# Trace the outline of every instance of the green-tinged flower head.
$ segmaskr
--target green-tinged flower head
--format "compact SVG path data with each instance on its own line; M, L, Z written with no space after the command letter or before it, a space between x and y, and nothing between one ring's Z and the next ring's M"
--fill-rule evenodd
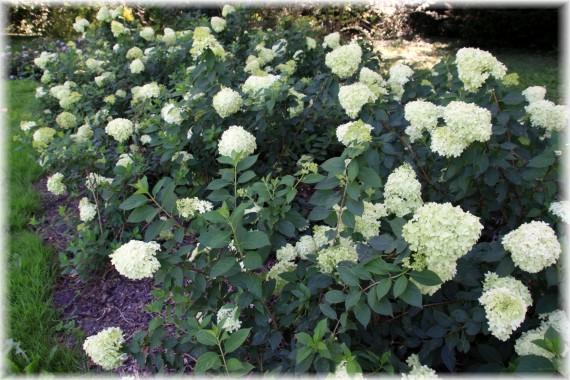
M151 41L154 39L155 33L152 27L143 27L139 33L140 37L147 41Z
M340 33L338 32L334 32L324 37L324 41L322 46L325 48L328 47L334 50L335 49L339 47L340 47Z
M136 240L133 240L121 246L110 255L111 262L120 274L130 279L135 280L152 277L156 271L160 268L160 264L155 255L160 251L160 247L159 243L153 241L149 242L145 242Z
M217 33L219 33L223 31L225 29L226 25L226 20L222 18L214 16L215 17L212 17L210 23L211 21L212 30L213 30Z
M410 372L406 374L402 374L402 379L437 379L438 377L436 372L432 369L425 365L422 365L417 354L411 354L406 361L406 364L411 368Z
M317 250L316 244L312 236L308 235L304 235L298 241L295 246L298 256L302 259L306 260L308 257L308 255L315 254Z
M564 223L569 224L570 224L570 201L557 201L559 202L554 202L550 205L549 210L552 214L558 216Z
M491 333L501 341L506 341L517 328L521 325L525 318L527 308L532 305L532 299L529 290L519 281L512 277L499 277L494 273L489 272L485 274L485 280L483 284L483 293L478 301L484 306Z
M97 208L95 204L91 203L87 197L83 197L80 201L78 207L80 220L86 223L89 222L94 219L97 215Z
M260 91L271 88L280 81L280 76L271 75L259 76L253 75L248 77L242 86L242 91L249 96L255 100Z
M144 55L143 50L136 46L131 48L127 51L126 58L131 60L138 59L142 59Z
M336 130L336 135L338 140L343 144L348 147L349 146L361 145L372 140L371 131L374 129L369 125L360 120L356 121L347 123L339 126Z
M203 214L213 209L213 205L208 201L201 200L196 197L192 198L184 198L176 200L176 207L179 215L184 218L188 219L192 219L198 214Z
M490 76L500 80L504 78L506 74L506 67L493 56L489 53L475 48L463 48L458 50L456 57L456 61L459 78L463 83L466 90L476 92Z
M219 327L225 330L229 333L235 332L240 329L241 325L241 321L239 319L239 311L237 306L228 304L219 309L217 313L217 321L219 325L223 321L224 321Z
M184 119L182 117L181 110L178 106L177 108L174 103L167 103L161 110L161 116L163 120L170 124L174 124L179 125L183 122Z
M409 121L410 125L406 128L405 132L410 136L410 141L413 142L421 138L424 130L430 132L437 127L439 118L443 117L443 112L444 108L427 101L422 100L418 100L405 104L405 119Z
M323 273L329 274L334 272L340 262L346 261L356 263L358 260L358 255L356 249L356 244L349 238L340 238L338 243L323 249L320 249L317 253L317 265L320 271Z
M61 112L56 118L56 123L61 127L65 129L69 129L75 127L76 123L76 119L74 115L68 112Z
M78 33L84 33L86 28L89 26L89 21L85 19L80 17L76 17L75 21L73 25L73 29Z
M122 345L125 341L122 330L117 327L111 327L102 331L95 335L88 337L85 341L83 345L84 350L92 360L106 370L111 370L120 366L126 358L126 355L120 352Z
M456 272L456 261L470 250L479 238L483 227L477 218L468 212L464 212L460 207L455 207L448 203L441 204L429 202L423 205L416 210L412 219L405 224L402 231L402 236L409 245L410 250L424 256L428 269L436 273L444 283L452 278ZM441 285L420 288L424 294L433 294L439 289Z
M296 268L296 264L291 261L279 261L272 267L271 267L267 273L267 280L275 279L276 285L274 292L276 294L280 294L284 286L288 282L279 275L293 270Z
M531 86L522 91L522 95L525 97L529 104L534 103L534 102L544 100L546 93L546 88L541 86Z
M362 216L355 216L355 221L354 232L357 232L361 234L366 241L373 237L379 235L381 222L380 219L388 215L387 209L384 204L380 203L375 204L364 200L363 204L364 206Z
M553 229L547 223L540 221L533 221L528 223L523 224L503 237L502 244L506 251L510 252L515 265L527 272L532 273L536 273L556 262L560 256L561 252L561 246Z
M568 114L565 105L556 105L552 102L548 100L537 100L525 107L525 111L529 115L531 126L538 128L544 128L546 131L545 136L548 137L555 131L561 131L566 127L568 119Z
M164 28L163 32L163 36L161 37L161 41L165 43L167 45L173 45L176 41L177 38L176 33L173 29L169 28Z
M349 117L353 119L357 118L359 113L364 105L373 103L379 98L369 88L367 85L358 82L353 84L344 86L341 85L338 93L339 103Z
M225 118L239 111L241 108L243 102L242 98L238 92L224 86L212 99L213 106L216 111L220 117Z
M240 126L230 126L222 135L218 145L218 150L221 155L230 157L235 160L238 161L252 154L257 147L255 137Z
M421 197L421 185L416 176L415 172L409 164L407 162L393 171L388 177L386 184L384 188L385 206L390 213L396 214L396 216L401 217L412 213L423 204Z
M132 61L129 67L131 73L136 74L143 72L145 69L144 63L143 63L141 59L136 59Z
M48 127L42 127L34 132L32 145L36 150L41 151L45 150L50 144L53 140L54 136L57 132L53 129Z
M125 28L123 24L114 20L111 23L111 28L112 34L116 37L117 37L128 32L128 29Z
M298 253L294 246L289 243L284 246L280 248L276 251L276 256L277 260L281 262L284 261L294 261L296 258Z
M66 190L66 185L62 182L64 178L64 175L58 172L49 177L47 181L47 188L52 194L57 195L61 195L65 194Z
M207 27L196 27L193 34L193 44L190 52L193 58L196 59L202 55L206 49L210 49L214 54L218 58L223 61L227 54L222 46L210 32L210 29Z
M316 44L317 44L316 40L310 37L306 37L306 41L307 49L308 51L312 50L316 48Z
M105 129L106 133L114 138L117 142L123 142L129 139L133 133L133 124L130 120L122 118L118 118L113 120L108 123Z
M381 75L365 67L361 69L359 77L359 82L364 84L378 97L382 96L387 94L388 92L386 88L386 82Z
M330 68L332 72L342 79L347 78L354 74L357 70L361 61L362 55L362 48L356 43L351 43L351 44L339 47L325 55L325 65Z
M228 16L230 14L236 11L236 9L231 5L227 4L223 6L222 11L222 15L224 18Z

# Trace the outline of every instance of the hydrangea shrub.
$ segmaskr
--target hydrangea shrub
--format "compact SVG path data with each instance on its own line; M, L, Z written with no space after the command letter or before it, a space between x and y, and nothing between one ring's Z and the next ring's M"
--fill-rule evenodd
M517 94L502 82L508 69L489 53L468 48L434 66L430 74L415 73L407 64L385 65L365 40L346 41L336 32L323 38L307 24L284 18L270 31L256 27L250 10L226 5L220 15L209 19L198 13L184 20L185 30L142 26L127 8L101 8L94 20L77 21L75 30L83 35L82 49L70 42L65 53L39 55L36 65L45 72L36 94L46 109L36 122L23 125L39 155L40 164L51 173L49 191L81 197L77 235L61 258L64 268L88 279L109 264L127 279L154 278L156 300L146 308L156 316L146 329L124 341L120 333L88 339L85 348L94 361L107 369L118 366L126 353L152 371L192 369L196 373L325 373L354 376L363 373L399 373L431 377L442 372L496 372L563 371L565 333L559 304L561 223L568 221L567 201L561 199L560 160L567 152L560 147L560 134L567 122L566 108L544 99L546 91L537 85Z

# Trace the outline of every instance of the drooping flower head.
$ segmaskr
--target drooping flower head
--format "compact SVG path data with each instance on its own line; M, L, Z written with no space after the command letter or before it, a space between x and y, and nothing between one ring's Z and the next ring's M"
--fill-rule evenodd
M84 350L92 360L106 370L111 370L120 366L126 358L126 355L120 352L122 345L125 341L122 330L117 327L111 327L102 331L95 335L88 337L85 341L83 345Z
M91 203L87 197L83 197L80 201L78 206L79 212L80 220L84 222L88 222L94 219L97 215L97 208L95 204Z

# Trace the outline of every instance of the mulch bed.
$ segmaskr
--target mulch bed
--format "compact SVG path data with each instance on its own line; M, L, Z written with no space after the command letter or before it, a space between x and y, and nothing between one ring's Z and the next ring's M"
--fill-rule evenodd
M87 283L83 282L75 275L64 275L59 278L53 294L53 304L61 311L60 318L65 321L74 321L76 326L82 330L87 336L93 335L108 327L120 327L123 331L127 342L135 331L146 330L153 314L142 309L154 299L151 293L153 286L153 279L131 280L122 276L109 264L103 275ZM75 229L62 222L62 217L59 212L60 207L67 207L67 215L72 217L70 224L79 223L78 199L71 199L65 196L56 196L49 192L46 187L47 179L43 179L35 185L36 190L42 195L44 211L35 218L41 222L37 227L37 232L46 243L54 247L57 254L65 250L73 234ZM124 364L115 370L116 374L141 376L152 375L150 371L140 370L134 358L129 357ZM91 369L95 371L100 370L100 366L90 363Z

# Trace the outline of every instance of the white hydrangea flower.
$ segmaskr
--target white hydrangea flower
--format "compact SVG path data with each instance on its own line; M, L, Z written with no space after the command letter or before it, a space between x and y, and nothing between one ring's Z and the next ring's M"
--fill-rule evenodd
M356 121L347 123L341 125L337 127L336 132L337 139L343 144L347 147L352 144L356 144L359 145L372 140L371 133L373 127L367 124L360 120Z
M271 267L267 273L267 280L275 279L276 283L274 294L280 294L283 288L287 284L286 280L281 277L280 274L294 270L296 268L296 264L292 261L279 261L272 267Z
M66 188L65 184L63 184L64 175L58 172L48 178L47 183L47 190L51 192L52 194L57 195L61 195L65 194L66 190Z
M47 66L47 64L51 62L58 57L56 53L50 53L43 51L40 55L40 56L34 59L34 62L36 66L43 70L45 70Z
M149 144L152 140L151 136L145 134L141 136L140 139L141 144L144 145Z
M330 274L335 270L340 262L347 261L356 263L358 260L358 255L356 249L356 244L349 238L340 238L339 243L320 250L317 253L317 266L322 273Z
M97 206L93 203L91 203L87 197L83 197L80 201L78 207L80 220L87 223L94 219L97 215Z
M256 50L258 54L258 58L260 66L263 66L270 62L275 58L275 54L273 50L258 45L255 49Z
M303 94L298 92L292 88L290 88L288 93L296 97L297 105L298 106L292 107L288 107L287 109L289 113L289 118L292 118L297 116L301 114L304 110L304 103L302 99L306 96Z
M342 360L341 362L336 365L334 372L327 374L326 379L330 378L346 380L355 379L363 380L364 378L362 374L363 373L357 372L358 373L349 374L348 371L347 366L348 364L346 360Z
M219 142L218 149L220 155L231 157L235 160L239 160L253 154L253 153L257 147L256 143L255 136L248 132L240 126L230 126L222 135Z
M37 87L36 90L35 94L35 98L40 98L46 96L47 94L46 90L42 87Z
M456 57L456 61L459 79L463 82L465 90L476 92L490 76L500 80L504 78L506 74L506 67L488 52L474 48L463 48L458 50Z
M317 44L316 40L310 37L306 37L306 40L307 50L312 50L316 48L316 44Z
M325 55L325 65L330 68L332 72L342 79L349 77L356 72L361 61L362 55L362 48L356 43L351 43L351 44L339 47Z
M203 214L213 209L213 204L208 201L202 200L196 197L192 198L184 198L176 200L176 206L179 215L186 219L190 219L194 218L198 214Z
M37 123L34 121L21 121L20 124L20 128L21 130L26 132L37 126Z
M42 151L48 147L53 140L56 133L54 129L47 127L41 127L34 132L32 145L37 151Z
M527 106L525 108L526 113L530 116L530 122L533 127L542 128L546 129L546 136L549 137L553 131L561 131L566 127L568 116L566 108L564 105L556 105L552 102L548 100L538 100L531 103Z
M196 27L193 34L193 44L190 52L193 58L196 59L203 54L206 49L210 49L214 54L218 58L223 61L227 54L222 46L210 32L210 29L207 27Z
M211 18L211 25L213 30L217 33L221 32L225 29L226 25L226 20L222 18L214 16L214 17Z
M106 61L100 60L96 60L92 58L88 58L85 62L85 67L89 70L95 72L102 72L103 70L102 66L106 63Z
M531 86L522 91L522 95L525 97L529 104L538 101L544 100L546 93L546 88L541 86Z
M554 202L550 205L549 210L551 213L559 217L564 223L569 224L570 224L570 201L557 201L559 202Z
M220 117L225 118L239 111L242 105L243 100L239 93L227 87L223 87L213 98L212 102L214 108Z
M56 118L56 123L61 127L65 129L67 129L75 127L76 123L76 119L74 115L68 112L61 112Z
M128 32L128 28L127 30L122 23L118 22L113 20L111 23L111 30L114 37L117 37Z
M540 221L533 221L528 223L523 224L503 237L502 244L506 251L510 252L514 263L523 270L530 273L536 273L556 262L560 256L561 252L561 246L553 229L547 223Z
M360 232L366 241L373 237L378 235L380 232L381 218L387 216L388 214L387 210L384 204L380 203L374 204L365 200L363 203L364 206L362 216L355 216L355 221L354 232Z
M95 335L88 337L83 344L83 348L89 357L97 364L106 370L111 370L120 366L126 358L126 354L120 352L122 346L125 341L122 330L117 327L111 327L101 331Z
M90 125L86 124L85 124L78 128L77 127L77 132L68 137L71 137L75 142L79 143L88 141L92 139L93 137L93 130L92 130Z
M109 10L106 6L104 6L100 8L96 16L96 19L101 22L108 22L112 20L111 14Z
M417 178L416 173L408 163L405 163L390 174L384 188L385 206L390 213L396 214L396 216L401 217L412 213L423 204L421 197L421 185Z
M47 84L51 82L53 78L52 77L51 73L49 70L45 70L45 71L40 79L40 82L44 84Z
M334 50L335 49L339 47L340 47L340 33L338 32L334 32L324 37L324 41L322 45L324 48L328 47Z
M163 107L161 111L161 115L162 119L166 121L167 123L180 125L183 121L183 119L181 113L181 109L177 107L174 104L170 103Z
M489 272L485 274L485 279L483 285L483 293L478 301L484 306L491 333L501 341L506 341L517 328L521 325L525 318L527 308L532 305L532 299L529 290L519 281L512 277L499 277L494 273Z
M171 160L171 161L175 161L180 157L182 157L182 162L185 162L189 160L194 158L195 157L191 154L185 151L179 151L174 154Z
M239 311L237 306L232 305L228 304L219 309L217 313L217 321L219 325L223 319L224 320L224 324L217 326L223 329L230 333L234 332L240 329L241 325L241 321L239 319Z
M297 256L297 251L293 245L291 244L286 244L286 245L280 248L276 251L276 256L277 260L281 262L284 261L294 261Z
M364 84L378 97L387 94L386 86L386 82L381 75L365 67L361 69L359 77L359 82Z
M270 74L265 76L259 76L253 75L248 77L242 86L242 91L246 94L254 98L259 91L270 88L277 82L280 80L280 76Z
M120 155L118 160L117 161L116 166L121 166L126 168L134 162L130 154L126 153L124 153Z
M94 78L94 80L97 86L100 87L104 86L107 82L114 80L115 76L113 73L109 72L105 72L100 75Z
M358 82L351 85L343 86L341 84L338 94L339 101L341 106L345 111L348 116L352 119L356 118L364 105L375 102L378 98L376 94L370 90L367 85Z
M308 259L308 255L316 253L317 247L315 242L312 236L308 235L303 235L296 244L295 248L299 257L304 260Z
M334 231L334 229L328 226L324 225L318 225L313 227L313 238L315 243L317 247L317 251L322 248L326 245L332 243L332 240L327 236L327 232Z
M89 26L90 25L89 21L85 19L80 17L76 17L75 21L73 25L73 29L77 32L79 33L83 33L85 32L85 28Z
M115 94L116 97L123 98L127 95L126 91L120 89L116 91Z
M231 5L227 4L223 6L222 11L222 15L224 18L228 16L230 14L236 11L236 9Z
M456 272L456 261L470 250L479 238L483 227L477 218L468 212L464 212L460 207L455 207L448 203L441 204L430 202L424 204L415 211L413 218L404 225L402 232L402 236L409 245L410 250L415 252L414 257L418 260L424 260L428 269L436 273L444 283L452 279ZM432 295L442 286L425 286L418 284L422 293Z
M143 27L139 33L140 37L147 41L151 41L154 39L155 33L152 27Z
M147 99L159 97L160 93L160 89L159 85L155 82L151 82L151 83L143 85L142 87L137 86L132 88L131 91L133 95L133 101L135 102Z
M405 104L405 119L409 121L410 125L406 128L405 133L410 136L410 141L413 142L421 138L424 130L430 132L437 127L438 122L438 118L442 117L444 108L427 101L422 100L418 100Z
M133 124L130 120L122 118L118 118L113 120L108 123L105 129L106 133L114 138L117 142L123 142L129 139L133 133Z
M85 181L86 188L93 192L100 186L106 184L111 184L113 181L113 179L104 177L95 173L89 173L86 178L86 183Z
M458 101L452 101L443 109L443 117L446 123L446 127L440 127L434 128L431 132L431 150L439 153L440 155L448 157L452 156L456 157L460 155L467 146L476 141L483 142L488 141L492 134L491 114L488 110L480 107L475 104Z
M119 16L123 15L123 10L124 10L123 6L119 6L115 8L110 10L111 17L114 19L118 18Z
M120 274L130 279L135 280L152 277L156 271L160 268L160 264L156 257L157 252L160 251L160 245L156 241L146 242L136 240L133 240L121 246L110 255L111 262Z
M413 70L409 66L402 64L396 64L390 68L389 73L390 74L387 83L390 89L395 100L400 101L405 91L404 85L409 82L410 78L413 74Z
M145 69L144 63L139 59L136 59L132 61L129 67L131 73L136 74L143 72Z
M402 376L403 379L410 379L414 380L421 379L435 379L439 378L434 370L425 365L422 365L417 354L411 354L406 361L407 365L411 368L410 372L406 374L403 373Z
M137 48L136 46L129 49L126 54L126 58L131 60L138 59L142 59L144 55L143 51L138 47Z

